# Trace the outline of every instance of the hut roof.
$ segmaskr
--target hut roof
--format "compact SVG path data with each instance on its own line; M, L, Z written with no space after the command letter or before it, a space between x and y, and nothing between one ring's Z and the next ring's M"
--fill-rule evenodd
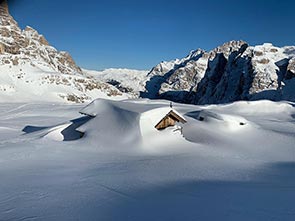
M109 111L115 108L115 107L112 102L104 99L96 99L86 106L79 111L79 113L93 117L94 117L103 112L107 113Z

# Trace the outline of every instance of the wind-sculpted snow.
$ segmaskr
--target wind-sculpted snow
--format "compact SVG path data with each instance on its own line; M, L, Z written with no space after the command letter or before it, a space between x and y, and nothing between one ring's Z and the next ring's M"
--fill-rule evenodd
M7 220L154 220L290 220L294 220L295 179L292 175L295 171L295 108L293 103L264 101L247 102L243 101L225 105L198 106L181 104L174 104L173 108L188 121L182 125L182 133L173 127L159 131L154 128L152 122L169 107L169 102L162 100L137 100L115 101L99 99L85 107L81 105L41 104L0 104L0 220ZM74 136L78 131L83 132L83 136Z

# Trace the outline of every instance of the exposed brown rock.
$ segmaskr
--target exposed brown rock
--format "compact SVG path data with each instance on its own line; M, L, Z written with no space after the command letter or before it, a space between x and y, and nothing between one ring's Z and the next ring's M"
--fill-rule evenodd
M15 66L19 64L18 59L19 58L16 58L12 60L13 65L15 65Z
M10 35L11 35L9 30L7 29L9 28L3 27L0 29L0 35L3 37L10 37Z
M275 48L271 48L270 51L271 52L275 53L279 51Z
M39 39L39 42L43 45L49 46L49 43L48 42L42 34Z
M263 54L263 52L259 51L254 51L254 55L257 56L262 56Z
M4 54L5 52L5 48L4 44L0 43L0 54Z
M258 63L263 64L267 64L271 61L269 59L265 58L262 59L257 61Z
M10 46L5 45L5 52L15 55L20 54L20 46L16 44L14 44Z
M30 27L26 27L22 32L17 23L9 13L8 8L7 1L1 1L0 8L0 43L2 43L0 47L0 54L6 53L14 55L25 54L28 59L37 59L46 63L51 66L54 71L59 72L65 74L78 73L82 74L82 70L78 67L69 53L63 52L59 52L54 48L50 46L48 42L44 36L39 34L36 30ZM44 46L46 47L39 47Z
M287 68L286 79L290 79L295 77L295 58L294 58L290 60Z
M1 15L8 14L9 14L8 5L7 0L1 0L0 3L0 13Z
M79 73L83 71L76 65L76 64L71 55L67 52L60 52L61 57L60 55L58 58L59 62L66 66L73 67L74 67L74 69Z

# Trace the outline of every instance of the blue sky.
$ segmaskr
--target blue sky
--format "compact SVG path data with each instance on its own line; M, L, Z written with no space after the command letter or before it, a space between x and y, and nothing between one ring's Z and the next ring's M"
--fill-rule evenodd
M92 69L102 69L112 67L122 67L140 69L149 69L161 61L184 57L193 49L201 48L209 50L230 40L244 40L252 45L270 41L276 46L295 45L295 30L294 26L295 16L295 1L291 0L213 0L209 1L189 0L185 1L163 0L86 0L82 1L68 0L53 1L49 0L10 0L9 4L11 13L23 29L27 24L36 29L47 38L50 43L59 50L67 50L81 67Z

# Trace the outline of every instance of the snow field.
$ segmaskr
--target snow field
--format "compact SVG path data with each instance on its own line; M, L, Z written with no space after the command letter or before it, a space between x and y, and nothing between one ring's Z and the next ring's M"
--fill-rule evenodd
M263 220L294 220L295 179L292 175L295 171L295 111L293 105L286 102L257 101L253 102L239 102L227 105L198 106L178 104L172 106L187 119L187 123L183 125L183 134L174 131L172 126L160 132L154 128L152 121L156 119L162 110L169 108L169 102L165 101L136 100L114 101L99 99L85 107L81 105L44 104L0 104L0 112L0 219L7 220L74 220ZM77 137L77 131L85 133L83 137ZM78 111L92 116L80 115ZM242 120L245 124L239 125Z

